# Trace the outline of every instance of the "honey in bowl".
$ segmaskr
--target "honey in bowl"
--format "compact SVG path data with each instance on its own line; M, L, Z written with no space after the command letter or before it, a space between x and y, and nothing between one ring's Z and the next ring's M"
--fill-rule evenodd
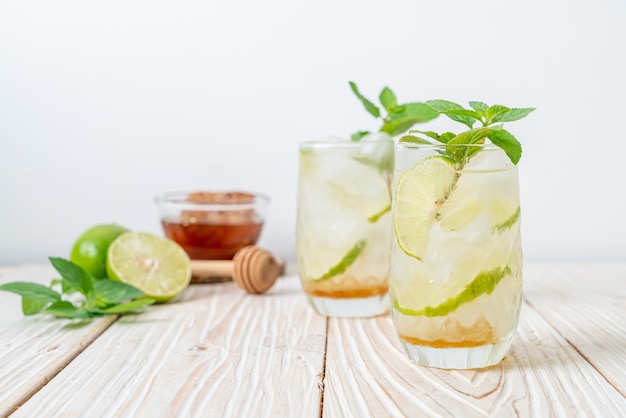
M160 196L156 200L161 213L161 222L166 236L181 245L191 258L197 260L230 260L242 248L256 243L260 235L263 224L263 213L269 199L261 195L242 192L210 192L203 191L187 193L172 193Z

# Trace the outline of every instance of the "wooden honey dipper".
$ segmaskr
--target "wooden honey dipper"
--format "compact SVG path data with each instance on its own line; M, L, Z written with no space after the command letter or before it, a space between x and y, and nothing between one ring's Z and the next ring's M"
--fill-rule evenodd
M191 260L192 274L194 277L193 282L209 282L222 281L226 277L232 277L233 281L240 287L250 293L259 294L264 292L269 289L280 275L284 267L284 263L277 261L270 252L255 246L248 246L239 250L231 260ZM222 280L215 280L215 278L222 278Z

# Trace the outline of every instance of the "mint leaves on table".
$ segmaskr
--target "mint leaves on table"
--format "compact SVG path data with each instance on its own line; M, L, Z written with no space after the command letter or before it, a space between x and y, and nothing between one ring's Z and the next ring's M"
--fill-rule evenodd
M467 162L481 148L471 145L484 144L487 139L503 150L515 165L519 162L522 152L521 144L511 133L503 128L503 123L522 119L532 112L536 108L511 108L501 105L494 105L490 106L480 101L469 101L470 108L466 108L456 103L444 100L430 100L425 103L440 114L445 115L454 121L461 123L470 129L460 133L446 132L441 134L431 131L410 130L408 135L403 136L400 141L426 144L439 143L446 145L446 154L453 159L461 169ZM478 128L473 126L478 123Z
M354 82L349 82L351 89L369 113L376 118L382 118L382 124L380 131L388 134L392 136L398 135L407 131L417 123L425 122L435 118L440 114L437 111L425 103L414 103L398 104L397 98L393 91L388 87L384 87L379 96L380 103L387 114L383 115L380 108L362 95ZM351 135L352 141L358 141L371 132L367 131L359 131Z
M65 259L50 257L49 261L62 278L53 280L50 286L28 282L13 282L0 284L0 290L11 292L22 296L22 310L25 315L32 315L38 313L47 313L62 318L73 318L84 319L111 314L115 315L130 312L154 303L155 299L141 298L145 293L130 285L108 279L96 279L79 266ZM75 297L77 293L82 296Z

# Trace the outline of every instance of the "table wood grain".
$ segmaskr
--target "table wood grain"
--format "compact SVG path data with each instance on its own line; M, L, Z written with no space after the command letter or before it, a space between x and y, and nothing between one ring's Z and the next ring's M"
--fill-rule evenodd
M409 362L402 351L388 315L367 319L321 318L308 307L293 268L265 295L247 295L232 283L193 284L174 302L148 308L140 314L78 322L41 315L22 317L19 297L0 291L0 417L382 417L573 417L625 417L626 409L626 262L608 263L528 263L524 269L525 293L519 329L510 351L499 365L483 370L449 371L420 367ZM0 266L0 284L18 279L46 283L55 276L53 269L44 265Z

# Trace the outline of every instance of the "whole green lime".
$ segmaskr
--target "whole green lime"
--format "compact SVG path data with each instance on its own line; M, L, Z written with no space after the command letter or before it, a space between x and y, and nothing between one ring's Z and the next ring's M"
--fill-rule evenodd
M98 279L107 277L106 265L107 251L111 243L121 234L130 231L126 228L115 224L104 224L94 226L83 233L76 241L71 251L70 260L84 269L94 277Z

